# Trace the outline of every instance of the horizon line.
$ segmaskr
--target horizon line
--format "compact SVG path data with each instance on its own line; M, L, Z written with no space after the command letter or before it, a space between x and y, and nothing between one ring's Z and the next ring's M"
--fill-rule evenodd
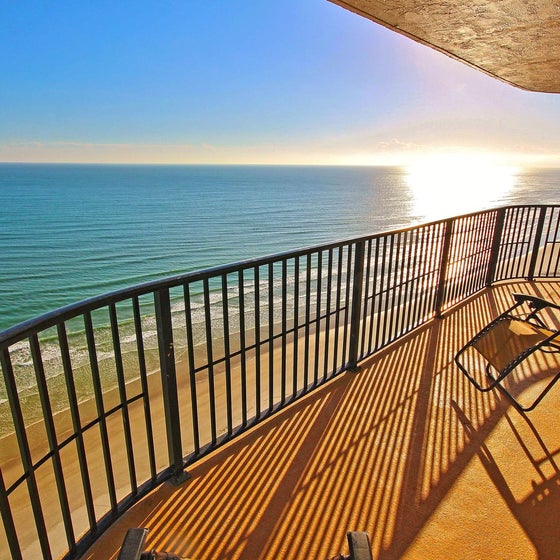
M404 168L414 166L416 162L386 163L342 163L338 162L332 163L299 163L287 162L283 163L243 162L215 162L211 163L205 162L107 162L100 161L90 162L58 161L0 161L0 166L12 165L31 166L111 166L115 167L122 166L147 167L304 167L357 168ZM560 161L521 162L514 166L523 169L560 169ZM496 166L506 166L507 164L496 163Z

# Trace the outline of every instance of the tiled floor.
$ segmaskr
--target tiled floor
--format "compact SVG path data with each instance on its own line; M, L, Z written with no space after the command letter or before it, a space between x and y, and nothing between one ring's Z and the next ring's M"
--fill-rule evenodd
M482 395L467 382L453 362L454 354L473 333L510 304L512 291L534 293L560 302L560 283L506 283L485 291L363 363L361 373L343 375L191 467L191 479L177 488L165 483L121 518L85 555L86 560L116 558L126 529L135 526L150 528L147 547L173 552L192 559L325 559L347 551L346 531L357 530L368 531L376 559L549 559L560 557L560 382L533 412L521 415L497 390ZM522 398L539 388L527 382Z

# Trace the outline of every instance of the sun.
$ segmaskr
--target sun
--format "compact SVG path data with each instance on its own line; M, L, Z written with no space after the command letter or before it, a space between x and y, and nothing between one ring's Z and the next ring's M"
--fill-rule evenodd
M415 213L419 218L431 220L453 216L499 205L515 186L519 172L517 167L500 163L489 156L466 154L438 154L424 156L406 168L406 182L411 192Z

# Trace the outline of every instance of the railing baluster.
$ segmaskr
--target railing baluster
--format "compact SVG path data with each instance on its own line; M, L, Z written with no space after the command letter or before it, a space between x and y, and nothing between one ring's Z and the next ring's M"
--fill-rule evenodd
M240 349L241 371L241 388L242 410L242 426L246 427L248 419L248 407L247 384L247 368L246 351L245 318L245 291L244 272L242 268L238 274L239 303Z
M398 233L393 236L395 241L391 246L396 246L395 257L390 259L394 264L394 274L393 278L391 299L390 310L391 308L389 327L388 333L389 333L388 339L391 340L395 339L394 324L396 321L396 311L398 311L398 295L401 288L402 268L402 264L400 256L401 250L401 234Z
M226 409L227 427L228 435L231 435L233 431L233 418L232 414L233 406L232 400L231 357L230 330L229 325L229 311L228 288L228 284L227 275L223 274L221 286L222 292L222 311L223 321L224 343L225 367L226 395Z
M126 386L120 341L116 304L111 304L109 307L111 330L113 345L117 380L119 395L121 406L121 415L125 444L128 467L130 485L133 496L137 490L137 482L130 422L129 412L127 402Z
M434 311L436 317L440 317L444 296L445 287L447 276L447 270L449 259L449 254L452 236L455 222L452 218L445 221L444 237L444 241L438 268L437 290Z
M366 328L368 324L368 317L369 319L369 331L371 334L372 326L372 312L368 313L370 296L369 292L370 286L371 252L371 241L367 243L367 256L365 256L365 281L362 289L363 293L362 320L361 318L362 328L362 332L360 349L359 354L363 356L366 352L365 348L366 342L370 337L366 336ZM371 297L371 298L373 302L373 297Z
M305 305L305 319L304 340L305 338L304 347L304 389L307 390L309 383L309 365L310 343L310 328L311 306L311 274L312 264L311 253L308 253L306 259L306 282Z
M53 468L61 510L69 551L73 553L76 549L76 541L73 527L66 486L57 438L53 412L49 396L39 342L37 333L29 338L31 352L36 376L36 380L42 408L45 428L50 451L53 459Z
M20 402L17 392L17 387L9 352L6 348L0 354L0 361L6 384L6 390L12 413L16 436L20 452L24 476L27 484L28 492L42 555L45 560L50 560L52 556L50 549L45 521L39 497L39 493L28 440L25 428L25 424ZM8 518L8 524L13 526L13 520Z
M529 280L533 280L538 256L540 251L539 250L542 239L542 234L543 232L547 208L543 205L540 209L539 217L536 232L534 238L534 242L532 248L532 252L531 259L527 276Z
M412 266L412 253L413 247L412 232L405 232L405 246L406 256L405 275L402 301L401 299L402 311L398 328L398 333L403 334L409 330L408 325L410 324L411 310L410 300L411 298L411 283L414 273Z
M117 508L117 497L116 493L113 469L111 459L111 454L103 399L103 395L99 371L91 312L84 315L84 320L86 332L86 338L88 349L94 395L99 422L101 439L101 443L110 502L112 511L116 514Z
M281 395L280 404L283 405L286 403L286 399L287 381L286 377L287 373L286 369L287 367L287 303L287 260L283 258L281 265L281 373Z
M294 286L293 299L294 303L293 318L293 339L292 346L293 350L292 369L292 378L292 394L295 398L298 392L298 370L299 348L299 290L300 284L299 273L299 256L296 256L294 260Z
M76 443L84 496L90 528L94 532L97 528L97 524L94 507L92 490L88 464L83 436L78 403L75 386L66 329L64 323L59 323L57 327L59 344L61 352L64 376L66 384L71 415L74 433L76 436Z
M207 364L207 372L209 407L210 420L211 438L212 444L215 445L217 441L216 397L215 390L213 349L212 326L209 279L205 278L203 282L204 315L205 319L205 333Z
M550 247L548 262L546 266L546 277L553 277L556 275L560 265L560 251L556 251L556 257L554 260L555 247L557 246L560 229L560 214L551 209L550 224L551 226L553 222L554 214L556 214L556 221L554 231L547 239L549 240L547 243ZM541 266L540 273L543 274ZM555 261L553 265L553 260Z
M383 236L383 239L379 239L381 246L382 244L381 251L377 251L378 258L381 262L381 268L379 276L380 279L379 284L379 289L377 293L377 308L376 335L375 348L378 349L385 344L383 337L383 325L385 320L384 299L385 286L387 283L385 274L387 250L387 238Z
M0 467L0 509L1 517L9 548L10 554L10 558L13 560L22 560L22 556L11 509L2 473L2 469Z
M553 251L549 252L547 257L547 248L549 245L551 239L555 239L558 234L559 228L558 221L556 224L555 231L553 231L554 225L553 217L553 213L551 211L548 221L548 225L547 230L544 234L544 238L540 241L543 243L542 252L542 257L540 260L539 273L536 275L548 276L551 266L553 255Z
M476 218L472 216L466 219L467 225L467 234L466 239L462 246L460 253L460 260L456 266L456 275L462 276L462 283L455 281L455 289L451 292L451 296L448 301L454 302L462 294L469 293L470 287L472 286L474 269L472 265L476 262L476 257L478 249L478 242L476 233L478 232L480 226L476 220Z
M392 274L393 270L394 234L391 234L388 239L390 240L388 244L389 248L387 262L387 271L386 275L387 281L383 301L383 309L384 317L382 335L383 344L387 344L390 339L389 328L389 324L392 317L392 306L389 306L389 302L392 292L394 295L394 286Z
M471 289L471 294L485 286L488 269L489 254L491 248L487 240L492 239L492 233L494 221L491 217L491 214L484 214L484 229L481 235L477 239L477 244L481 244L483 245L480 250L475 264L477 271L476 276Z
M317 254L317 269L316 292L315 326L315 340L314 357L313 380L314 387L318 384L319 362L320 352L319 354L321 331L321 324L322 292L322 271L323 267L322 258L322 251L320 250Z
M343 255L344 253L342 247L338 247L337 274L336 299L335 331L335 336L333 352L332 372L340 370L339 364L343 365L343 361L339 360L340 344L340 332L341 324L340 326L341 314L342 280Z
M362 295L364 267L364 263L365 241L362 240L356 243L356 250L354 258L353 280L352 303L352 307L350 325L350 334L349 357L347 369L352 372L359 372L358 361L358 351L360 328L360 314L362 302Z
M183 469L183 460L180 417L178 399L178 390L175 363L174 346L170 299L169 288L163 288L155 291L155 308L158 339L158 344L160 363L168 450L169 464L172 471L172 480L178 485L189 477Z
M525 248L528 244L527 240L530 239L533 228L534 217L532 212L526 214L522 209L518 209L518 214L522 214L522 219L521 221L524 225L523 231L517 231L517 251L514 269L515 270L514 275L518 277L526 276L527 272L525 267L526 255L523 254Z
M191 302L190 291L190 284L186 283L183 288L183 295L185 303L186 336L187 340L187 353L189 369L189 377L191 404L191 415L193 430L193 446L194 455L197 456L200 452L200 436L198 414L198 403L196 377L195 349L193 331Z
M466 275L462 273L459 276L458 271L464 261L467 257L467 250L472 241L472 229L469 218L454 221L454 236L453 243L451 243L449 256L447 270L452 269L453 276L447 280L444 296L446 301L453 301L458 293L465 290Z
M274 388L275 382L274 367L274 271L273 264L269 262L268 267L268 340L269 359L268 368L269 379L268 383L269 387L269 399L268 406L269 412L272 412L274 405Z
M506 209L506 213L504 223L504 229L505 237L503 234L500 243L500 257L494 280L495 281L504 279L508 277L508 267L511 268L510 263L514 261L515 255L512 258L512 252L514 249L515 242L513 237L512 224L514 223L515 213L514 211L510 211Z
M407 322L408 328L410 330L416 326L418 322L418 307L420 296L420 291L422 272L420 265L421 261L419 257L422 236L421 229L412 232L411 249L413 253L411 269L412 271L412 277L410 281L410 296L411 300L409 305L410 309L409 318Z
M151 417L150 395L147 377L147 373L143 335L139 301L138 297L133 297L133 310L135 329L135 333L140 377L143 396L144 418L146 426L146 433L151 480L154 482L156 478L156 466L153 429Z
M441 261L442 249L444 244L442 230L445 231L445 223L438 222L428 229L425 241L425 274L424 293L422 309L422 317L424 320L429 317L434 317L439 286L440 286L439 280L441 273Z
M258 420L261 416L261 389L261 331L260 302L260 271L259 266L254 266L254 280L255 308L254 312L255 332L255 375L256 409L256 417Z
M370 323L370 327L368 343L368 353L374 352L374 334L377 330L378 326L378 314L376 320L376 305L379 299L377 294L378 278L379 256L379 244L380 240L378 236L375 240L375 251L373 248L373 240L369 240L368 254L370 259L373 258L374 262L373 275L373 279L371 291L371 303L369 317ZM373 257L370 256L373 252Z
M426 226L421 231L419 254L419 269L417 289L417 302L415 311L417 319L420 323L424 320L426 313L426 307L429 300L429 292L430 258L429 249L427 246L427 241L433 229L433 226Z
M353 245L349 244L347 247L346 272L345 287L344 314L344 328L343 341L342 358L341 363L345 364L349 362L348 353L349 342L351 327L350 311L351 301L351 283L350 279L352 271L353 251Z
M534 212L525 213L521 208L520 211L524 217L523 221L525 226L522 234L518 235L518 252L516 262L515 276L519 277L523 276L527 277L528 273L526 262L527 262L527 254L530 250L529 246L529 242L533 235L535 217Z
M327 379L328 375L329 354L330 342L330 325L331 305L332 293L331 295L332 285L332 262L333 256L332 249L329 249L327 263L328 270L327 277L326 298L325 325L324 330L325 334L324 339L324 351L323 374L323 379Z
M505 262L507 263L510 240L510 226L509 213L507 208L501 208L502 211L498 210L498 220L494 234L494 240L492 246L492 261L489 271L487 283L488 287L492 283L505 278L504 271Z

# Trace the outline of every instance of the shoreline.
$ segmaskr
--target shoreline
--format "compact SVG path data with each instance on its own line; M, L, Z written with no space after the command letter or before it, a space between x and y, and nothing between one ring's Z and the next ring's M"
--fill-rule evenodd
M226 393L226 380L227 362L222 362L213 368L215 399L216 438L228 432L228 407L233 429L243 423L241 370L246 371L247 418L256 416L256 351L246 352L244 364L241 355L229 360L232 390L229 402ZM286 372L285 379L287 399L292 395L293 379L291 372L296 361L298 390L303 387L305 333L302 329L297 341L298 355L294 358L294 334L287 336L285 353L281 352L282 339L274 340L272 365L273 371L272 388L270 386L270 346L267 342L260 350L260 412L269 411L269 391L272 390L274 404L281 400L283 364ZM63 554L66 546L66 536L59 510L59 498L51 459L34 472L38 487L54 556ZM99 421L83 434L95 510L97 519L110 509L105 470L105 461ZM89 528L88 515L84 500L79 461L74 437L59 453L64 469L66 490L77 538ZM169 465L161 376L159 370L147 374L156 471L160 472ZM105 418L106 430L111 434L110 450L117 502L131 492L126 447L123 432L123 414L118 410ZM127 406L134 451L135 474L140 482L150 479L150 459L147 445L143 397ZM183 448L183 456L188 456L194 450L188 355L185 351L176 361L176 365ZM33 515L26 485L22 484L10 497L14 519L23 552L40 557L40 549L34 528L26 521ZM212 439L208 370L197 373L197 418L201 448ZM0 461L5 484L8 488L23 475L19 450L15 433L0 438ZM31 456L34 464L50 453L44 422L38 421L26 427ZM54 414L54 420L58 443L71 438L74 432L70 409ZM322 327L318 336L310 328L308 366L312 372L316 342L320 352L324 353L325 333ZM78 405L83 425L97 416L97 405L94 396ZM110 404L119 400L119 387L114 387L103 394L105 412L111 408ZM127 399L141 392L141 381L138 377L126 384ZM333 340L336 332L332 326L328 338ZM332 343L330 343L329 365L332 359ZM8 547L1 535L0 546ZM56 549L56 543L61 543L62 549ZM325 365L323 356L318 365ZM344 334L341 326L339 336Z

